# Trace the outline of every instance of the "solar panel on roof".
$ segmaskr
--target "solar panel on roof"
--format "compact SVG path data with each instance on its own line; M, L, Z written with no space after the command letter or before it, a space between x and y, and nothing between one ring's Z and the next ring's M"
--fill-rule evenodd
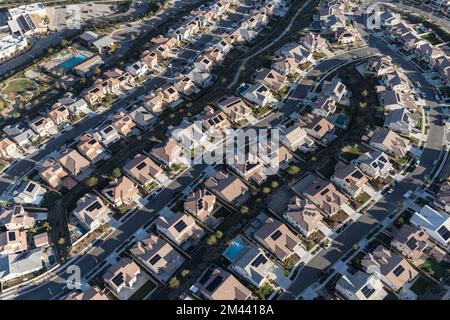
M115 276L112 280L113 283L117 286L121 285L124 281L123 273L121 272Z
M271 240L275 240L274 241L278 239L282 234L280 230L276 230L270 237L273 239Z
M14 241L16 240L16 236L15 232L8 232L8 237L9 241Z
M86 210L86 211L91 212L95 210L97 210L101 208L102 207L100 203L97 201L96 201L90 205Z
M186 223L182 220L181 220L175 224L174 227L178 232L180 232L186 228L187 227Z
M149 262L152 266L153 265L158 262L161 258L162 257L158 254L154 255L149 261Z
M365 286L361 289L361 291L367 299L368 298L375 292L375 289L371 288L370 289L367 285Z
M448 240L450 236L450 232L445 226L441 226L437 231L438 234L441 235L442 238L446 241Z
M399 265L393 272L397 277L401 275L405 270L403 266Z
M143 169L146 165L146 163L144 162L139 163L136 167L139 171L140 170Z
M260 255L256 256L258 257L250 264L256 268L260 266L261 264L265 264L267 261L266 257L261 254Z

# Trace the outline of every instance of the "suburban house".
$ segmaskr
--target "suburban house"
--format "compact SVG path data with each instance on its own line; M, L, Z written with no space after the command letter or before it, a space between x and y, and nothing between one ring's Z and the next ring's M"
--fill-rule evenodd
M150 69L154 70L157 68L158 64L158 56L156 52L154 51L145 50L141 56L141 62L145 64Z
M203 123L203 128L210 134L216 134L221 137L223 132L230 127L230 123L227 117L223 111L214 109L210 106L206 106L203 113L201 114L200 119Z
M63 168L60 164L53 159L48 159L43 163L41 171L39 173L40 177L51 187L55 189L59 189L63 185L62 180L69 175Z
M29 123L30 128L40 136L43 137L57 133L57 130L55 124L50 117L45 117L39 116L41 117L36 118Z
M311 51L306 49L301 45L297 43L293 42L286 44L275 53L279 56L281 56L287 58L291 58L295 59L296 63L299 65L303 64L307 62L312 62L313 60L313 56Z
M108 218L108 214L110 211L103 201L98 195L87 193L77 201L77 206L72 212L81 224L86 230L90 231L94 230L102 225L107 222Z
M97 139L106 147L120 140L122 138L121 137L113 125L109 124L100 129L96 132L94 133L94 137Z
M247 181L253 181L259 185L265 181L267 177L264 165L262 160L257 155L253 155L248 152L246 152L244 156L245 158L240 159L238 154L235 155L235 160L232 164L228 164L235 170L238 175Z
M390 163L389 158L384 152L378 151L371 151L360 155L355 161L357 165L358 165L362 172L371 178L375 179L379 177L386 177L393 168L392 164Z
M359 36L358 32L355 28L349 27L338 27L334 32L334 40L337 44L342 45L346 45L355 43L358 40Z
M16 230L10 231L0 232L0 255L7 255L25 251L28 249L27 238L27 234L25 231Z
M142 99L143 106L150 112L154 114L158 114L162 112L165 108L167 104L164 98L163 92L159 90L157 91L153 91L150 95L142 96L141 101Z
M161 168L150 158L141 154L136 154L133 159L126 164L123 168L125 173L129 175L142 186L147 187L158 182L155 181L162 179L161 178L164 173L163 169Z
M281 74L274 70L266 68L259 68L253 76L253 80L256 82L261 82L272 90L276 92L283 88L287 83L287 77Z
M3 129L3 132L20 147L27 147L29 146L38 139L38 135L32 130L23 126L21 123L16 123L14 124L5 126Z
M177 91L182 94L189 95L193 92L195 88L195 84L194 83L189 76L185 75L183 76L179 76L175 79L174 86Z
M298 61L295 58L291 57L280 56L276 56L273 60L272 67L272 69L276 71L280 74L284 76L295 75L300 74L302 70L299 65Z
M328 96L337 102L341 102L342 99L347 96L348 92L348 90L346 86L342 83L340 79L337 77L330 81L324 81L323 85L322 86L322 95Z
M380 86L381 87L377 87L378 95L380 103L384 106L385 110L389 111L399 109L406 109L411 112L415 112L418 108L418 107L414 98L411 94L399 92L394 90L388 90L384 87Z
M80 138L80 142L77 146L78 151L87 159L92 162L95 162L101 159L105 158L106 152L104 148L96 138L91 134L85 134Z
M376 56L378 57L371 58L368 63L367 67L369 71L375 73L377 77L380 77L394 69L394 66L392 62L392 58L388 56Z
M206 189L204 188L199 188L189 194L184 203L184 210L189 213L196 217L200 220L204 222L210 217L215 208L216 200L216 196Z
M334 114L336 110L336 101L332 98L328 96L324 95L322 95L316 100L312 106L312 113L317 116L320 116L326 118L329 116Z
M418 273L402 256L393 253L381 245L380 245L371 253L369 253L364 256L361 262L363 269L368 273L374 275L395 291L400 290L405 284L414 280Z
M386 73L382 76L381 84L385 86L389 89L397 91L406 93L411 92L411 87L409 83L409 81L406 75L402 70L398 69L393 70Z
M18 152L17 145L12 141L8 138L4 137L6 138L1 139L0 142L0 157L7 159L11 158L15 158L18 154Z
M265 84L261 83L257 83L250 86L244 91L242 95L245 99L259 107L262 107L269 103L274 102L276 102L271 92Z
M75 150L69 148L64 151L56 160L64 167L69 174L75 177L81 174L90 166L90 162L82 156Z
M195 285L200 293L207 299L212 300L249 300L252 296L252 292L238 281L232 274L219 267L212 265L203 273Z
M318 178L313 181L313 183L307 187L305 191L303 191L303 196L304 196L316 205L328 216L331 216L335 214L340 210L342 205L347 203L348 199L345 195L338 191L332 183L327 181L320 178Z
M156 222L156 229L162 234L175 243L183 248L188 248L198 242L205 233L205 232L195 221L192 216L182 212L175 213L169 210L161 212Z
M168 128L171 137L173 138L187 151L202 147L208 138L204 133L202 129L202 125L197 122L188 120L185 117L180 124L176 127L172 126Z
M239 123L244 121L248 121L248 119L252 114L252 110L241 98L233 96L228 96L230 97L225 97L221 99L217 102L217 106L222 110L233 123Z
M202 72L211 72L212 69L214 65L213 61L203 56L200 56L198 60L194 63L194 67L195 67Z
M408 110L404 108L399 108L401 109L396 109L389 112L385 119L384 126L389 129L396 132L406 135L411 135L415 131L420 131L415 129L418 122L418 115L412 113Z
M411 218L410 222L414 225L424 230L433 240L447 248L450 242L450 216L447 214L438 210L434 209L427 205L425 205L419 212L415 212Z
M138 128L144 131L146 130L155 124L156 120L157 120L155 116L142 106L139 106L135 108L129 113L129 117L131 118L132 122L134 122Z
M130 250L131 255L137 259L144 267L150 271L160 280L164 282L167 282L182 264L186 259L179 253L164 239L153 234L150 234L142 240L138 240L134 246Z
M314 141L307 137L307 133L305 129L301 127L297 123L287 128L284 127L280 129L280 135L281 143L289 149L295 151L299 149L304 152L308 152L312 149L314 145Z
M283 215L285 219L299 230L304 236L308 237L317 230L317 228L322 219L322 216L317 208L313 203L306 199L295 196L288 204L287 210Z
M33 238L34 245L38 248L42 247L46 247L50 245L49 237L47 232L41 232L43 233L36 234Z
M48 113L49 118L53 121L56 126L60 126L65 124L69 122L69 118L70 114L68 109L66 106L62 105L58 106L54 105L52 110Z
M301 118L298 122L298 125L306 131L308 135L316 139L321 140L329 133L333 132L335 126L324 118L319 116L315 116L309 113Z
M137 61L133 63L126 68L127 72L128 72L133 76L137 78L139 78L146 75L147 74L149 70L147 64L141 62L141 61Z
M286 225L279 221L269 217L261 227L254 232L253 236L257 242L258 242L281 261L284 261L295 254L301 247L301 241Z
M103 276L103 279L108 286L112 291L116 295L120 294L122 290L126 288L130 289L134 289L137 282L138 278L141 273L141 269L135 262L128 258L121 258L118 262L113 265L107 270Z
M259 288L267 282L271 280L276 280L277 276L275 273L277 266L267 256L262 249L246 240L241 236L239 235L231 241L234 243L239 243L244 246L237 256L232 258L231 268L239 274L243 278L250 282L255 287ZM233 247L228 247L227 251Z
M328 47L326 39L322 37L318 34L312 32L308 32L306 35L301 38L301 44L304 48L313 52L319 52Z
M92 45L97 49L98 53L102 54L109 50L111 48L112 48L116 41L109 36L104 36L92 42Z
M356 165L352 164L347 165L342 162L338 162L335 168L335 172L331 178L331 181L340 189L347 193L353 198L357 197L363 191L363 187L368 181L368 179L361 171Z
M28 229L32 227L35 223L35 218L27 213L23 207L19 205L16 205L10 209L4 209L0 214L0 225L5 227L8 230L19 230Z
M40 205L46 193L46 189L39 184L35 182L30 180L31 181L24 181L19 187L13 194L14 196L13 200L18 204L31 204Z
M208 178L205 184L208 189L218 196L231 203L234 202L239 202L244 199L249 188L237 177L227 172L223 171L219 171L213 176Z
M417 260L421 258L424 254L425 249L428 247L429 241L429 237L427 233L421 229L417 227L405 224L396 232L394 237L391 242L391 246L400 252L404 256L408 258L413 260Z
M153 156L163 163L167 168L171 168L174 164L183 163L183 158L182 148L178 144L175 139L169 138L162 144L153 148L151 152Z
M337 281L336 286L336 291L344 297L349 300L383 300L387 296L387 292L383 289L383 284L379 278L372 274L368 274L362 271L358 271L354 274L344 275Z
M130 116L121 112L117 112L119 113L114 114L114 121L112 125L116 130L116 131L122 135L122 136L127 137L131 134L136 125L132 120Z
M402 157L406 155L411 148L411 144L409 140L403 138L391 130L387 130L383 129L375 132L369 142L370 145L394 157Z
M128 178L125 176L123 176L118 179L116 179L110 182L108 187L105 188L102 192L106 197L109 200L117 207L125 206L130 204L135 201L139 198L139 194L137 186Z

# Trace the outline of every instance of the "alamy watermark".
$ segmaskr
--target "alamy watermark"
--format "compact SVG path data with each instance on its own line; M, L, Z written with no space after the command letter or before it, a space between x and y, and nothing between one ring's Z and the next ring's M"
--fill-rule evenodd
M383 11L378 4L379 3L377 3L370 5L366 10L366 27L370 30L380 29L381 27L381 15Z

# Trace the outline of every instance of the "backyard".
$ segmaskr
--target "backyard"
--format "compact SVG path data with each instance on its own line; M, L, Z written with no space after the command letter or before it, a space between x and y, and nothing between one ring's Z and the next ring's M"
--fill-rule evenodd
M431 258L427 258L425 262L424 263L420 265L420 270L421 269L428 274L437 280L442 281L450 275L450 269L446 268L443 264L439 263L435 260Z

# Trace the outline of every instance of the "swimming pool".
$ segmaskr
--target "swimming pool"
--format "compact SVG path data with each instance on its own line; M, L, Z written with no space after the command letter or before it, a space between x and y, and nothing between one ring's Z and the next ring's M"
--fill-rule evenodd
M65 70L71 69L72 68L80 64L86 60L87 58L86 56L82 54L79 54L60 64Z
M231 262L233 262L239 255L245 247L244 243L243 242L240 238L235 238L223 254L223 256L229 260Z
M335 120L335 124L342 126L345 126L347 122L347 116L343 114L341 114L337 116Z

